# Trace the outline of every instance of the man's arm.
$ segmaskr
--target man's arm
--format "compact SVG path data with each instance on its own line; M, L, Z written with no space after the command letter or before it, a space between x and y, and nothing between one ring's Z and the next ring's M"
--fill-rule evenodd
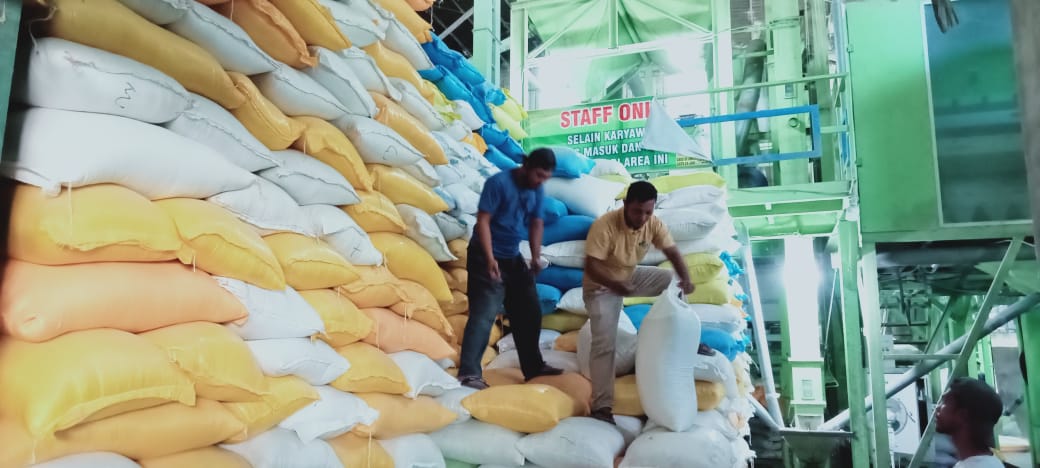
M475 228L480 246L486 257L489 260L494 258L492 244L492 240L490 228L490 220L491 214L485 211L478 211L477 218L477 222Z
M679 277L679 286L687 295L693 292L694 287L690 279L688 268L682 255L675 244L662 250L666 257L672 265Z
M537 266L542 244L544 229L544 221L540 218L534 218L530 221L529 228L529 240L532 259L532 270L535 270L535 266Z
M589 276L594 282L604 286L616 293L623 296L631 295L634 289L632 285L627 283L610 279L606 272L609 271L609 265L603 260L587 255L585 261L585 267L584 274Z

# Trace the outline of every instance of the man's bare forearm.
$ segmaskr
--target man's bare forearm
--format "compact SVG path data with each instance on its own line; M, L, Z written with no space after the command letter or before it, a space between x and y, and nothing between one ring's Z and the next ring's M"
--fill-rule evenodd
M672 265L680 280L686 282L690 281L689 271L684 258L676 246L672 246L663 250L663 252Z

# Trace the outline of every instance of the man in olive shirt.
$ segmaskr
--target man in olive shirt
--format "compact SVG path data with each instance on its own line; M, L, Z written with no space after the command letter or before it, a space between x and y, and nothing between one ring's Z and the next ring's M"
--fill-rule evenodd
M614 393L615 369L615 347L619 317L622 311L624 297L647 297L660 295L675 279L672 270L639 265L652 245L663 252L678 273L680 289L689 295L694 289L685 263L665 225L653 213L657 198L657 189L649 182L639 181L629 186L623 209L608 212L594 222L587 236L585 268L583 284L584 300L591 323L592 339L590 361L591 378L593 387L592 417L614 424L612 409Z

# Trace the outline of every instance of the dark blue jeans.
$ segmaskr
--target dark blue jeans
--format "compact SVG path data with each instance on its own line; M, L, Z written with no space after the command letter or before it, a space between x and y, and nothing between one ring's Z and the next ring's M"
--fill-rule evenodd
M501 281L492 280L488 273L486 257L478 242L471 242L467 260L468 282L469 318L464 331L460 358L459 377L482 376L481 360L488 345L489 335L497 315L504 309L509 321L519 357L522 371L526 378L537 377L545 364L539 348L539 336L541 328L541 313L534 278L523 258L519 255L513 258L496 258L501 274Z

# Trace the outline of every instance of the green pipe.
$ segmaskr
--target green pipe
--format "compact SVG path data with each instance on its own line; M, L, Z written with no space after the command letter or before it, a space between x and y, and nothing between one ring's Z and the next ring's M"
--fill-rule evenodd
M1040 463L1040 316L1035 310L1020 317L1018 324L1020 339L1020 347L1025 356L1025 394L1029 412L1029 438L1033 461L1033 467Z

